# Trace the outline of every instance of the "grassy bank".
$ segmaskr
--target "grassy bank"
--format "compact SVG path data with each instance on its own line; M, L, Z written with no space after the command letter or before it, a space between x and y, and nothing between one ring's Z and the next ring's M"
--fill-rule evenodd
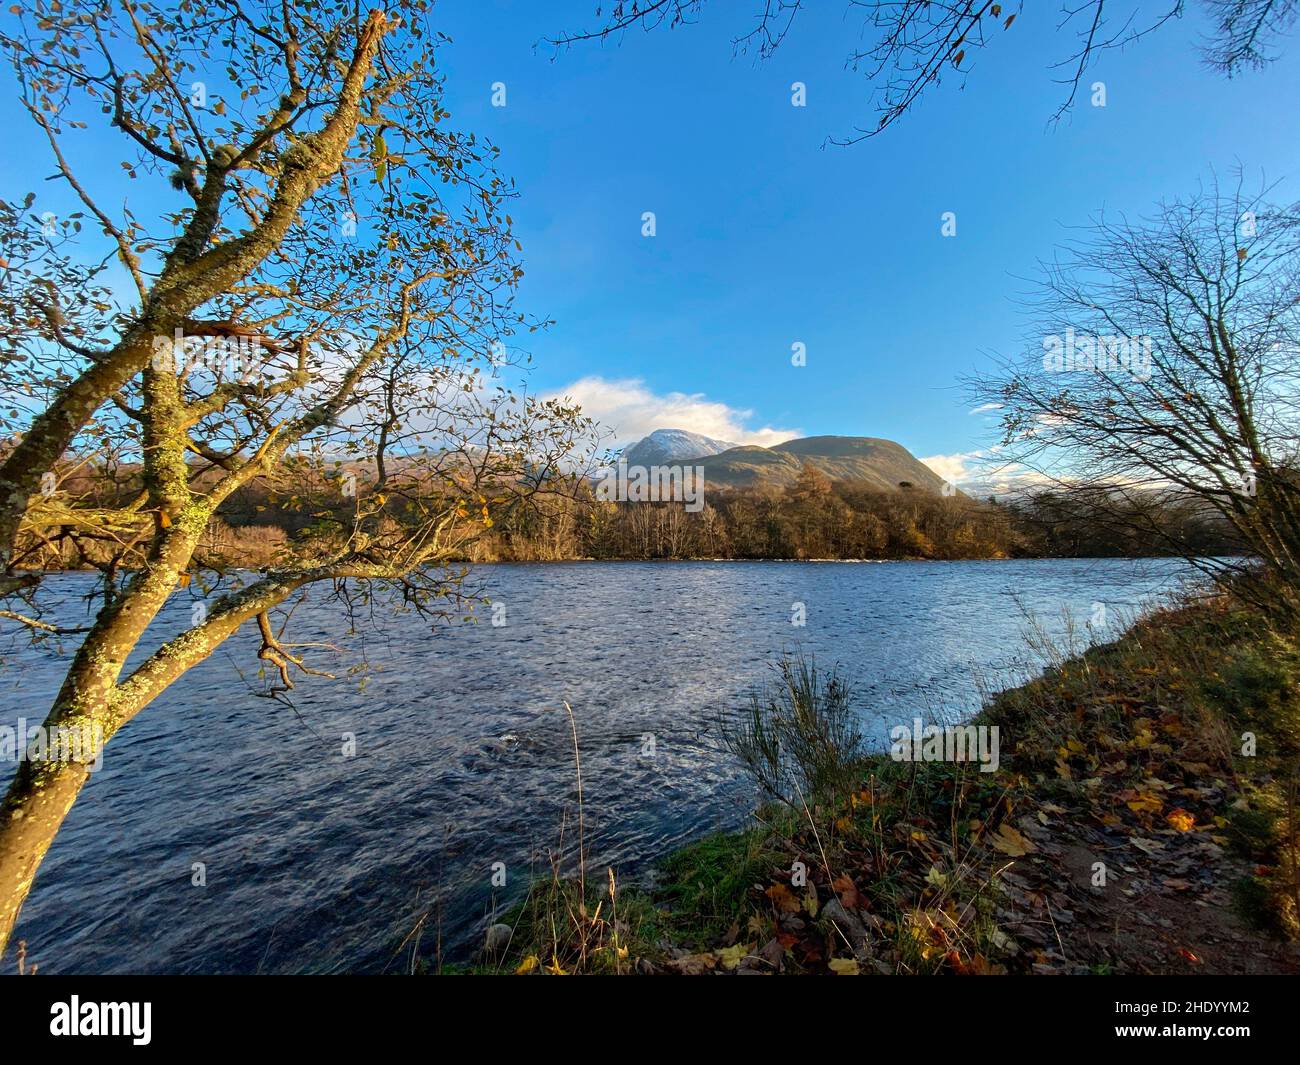
M747 831L709 837L668 858L651 889L623 890L607 872L583 889L558 877L538 885L509 917L510 945L490 967L499 971L719 973L1298 972L1297 769L1300 746L1300 636L1225 596L1150 615L1113 643L1058 661L1038 679L989 699L977 722L1000 730L1000 767L985 774L973 763L895 761L888 756L832 752L831 785L762 807Z

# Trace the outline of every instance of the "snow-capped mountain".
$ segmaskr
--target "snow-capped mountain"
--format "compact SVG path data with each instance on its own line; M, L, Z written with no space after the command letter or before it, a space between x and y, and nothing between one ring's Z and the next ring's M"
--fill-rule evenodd
M790 440L769 448L753 445L736 445L683 430L660 429L627 448L623 454L629 466L657 466L688 463L701 467L709 487L750 487L761 483L778 488L796 483L805 466L812 466L834 481L859 483L884 491L912 488L937 494L946 491L943 479L897 442L871 437L819 436Z
M657 429L647 436L624 449L623 456L629 465L640 465L645 466L669 464L683 460L715 455L733 448L739 445L679 429Z

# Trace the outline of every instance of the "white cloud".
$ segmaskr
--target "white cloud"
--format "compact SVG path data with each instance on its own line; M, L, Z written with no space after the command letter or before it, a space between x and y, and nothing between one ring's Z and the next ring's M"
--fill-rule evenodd
M987 402L971 409L968 413L971 415L980 414L1002 409L1003 405L999 403L991 402Z
M937 455L921 458L920 461L949 483L959 486L974 479L977 474L971 468L971 463L985 456L983 450L949 455Z
M732 443L771 446L803 435L802 430L767 427L749 428L754 413L750 410L734 408L722 402L708 399L701 393L654 393L639 379L608 379L589 375L553 392L551 396L568 398L580 404L584 414L595 419L614 433L616 445L624 445L640 439L656 429L681 429Z
M1051 479L1022 465L1000 461L997 457L998 447L987 449L921 458L920 461L941 477L968 493L975 496L1004 495L1051 483Z

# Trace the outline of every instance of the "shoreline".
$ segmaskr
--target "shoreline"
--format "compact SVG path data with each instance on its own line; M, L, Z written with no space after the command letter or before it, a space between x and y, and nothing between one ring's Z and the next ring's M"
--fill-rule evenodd
M653 864L647 886L622 888L614 870L587 870L588 899L560 875L537 883L494 932L510 944L498 955L480 956L470 972L702 974L1300 973L1300 879L1295 808L1287 809L1286 784L1300 750L1300 634L1221 594L1155 610L1114 640L1053 663L1029 682L988 696L972 723L1002 730L1001 771L981 774L971 762L898 762L879 752L860 759L852 787L821 803L760 806L749 828L706 836Z
M449 561L448 565L473 567L510 566L556 566L593 563L666 565L735 563L740 564L807 564L830 565L912 564L916 563L937 564L1041 562L1150 561L1181 560L1181 556L1174 554L1144 554L1140 555L1024 555L993 557L977 556L958 558L928 558L920 556L896 558L732 558L724 557L658 558L584 558L474 561L455 559ZM38 577L79 573L99 573L94 566L36 570L17 569L18 573ZM224 570L201 568L193 572L258 573L274 567L232 567ZM1249 556L1222 555L1213 557L1228 559L1245 558ZM136 572L133 567L123 567L121 572Z

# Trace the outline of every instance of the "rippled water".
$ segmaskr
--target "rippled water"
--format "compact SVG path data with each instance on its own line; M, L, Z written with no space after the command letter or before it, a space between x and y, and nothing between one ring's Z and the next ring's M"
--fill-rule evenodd
M567 811L571 841L574 788L572 737L562 701L572 705L579 733L591 864L630 876L685 841L744 821L754 797L717 737L718 716L738 709L781 651L800 646L850 679L868 732L882 742L889 725L918 714L968 714L978 706L975 676L1006 686L1027 668L1020 602L1060 632L1066 610L1081 626L1105 603L1107 621L1172 589L1188 571L1170 560L1039 560L953 563L589 563L483 566L475 571L506 622L431 626L412 615L384 619L384 638L351 636L341 608L320 598L295 614L293 639L340 643L345 655L317 654L314 664L339 667L365 653L371 667L363 694L357 678L303 680L291 708L257 696L255 636L243 632L145 711L113 740L43 865L16 932L45 972L384 971L421 914L430 911L420 949L431 953L440 930L445 956L464 956L494 906L509 900L556 847ZM0 724L44 717L60 678L60 659L15 641L6 643L0 681ZM84 616L85 575L53 577L45 593L64 619ZM188 624L190 602L181 596L160 623L173 632ZM506 863L507 889L494 892L489 880L494 862ZM356 734L356 757L342 756L344 732ZM806 626L790 624L795 603L806 604ZM196 862L205 863L206 887L190 883ZM643 756L644 735L654 736L654 757Z

